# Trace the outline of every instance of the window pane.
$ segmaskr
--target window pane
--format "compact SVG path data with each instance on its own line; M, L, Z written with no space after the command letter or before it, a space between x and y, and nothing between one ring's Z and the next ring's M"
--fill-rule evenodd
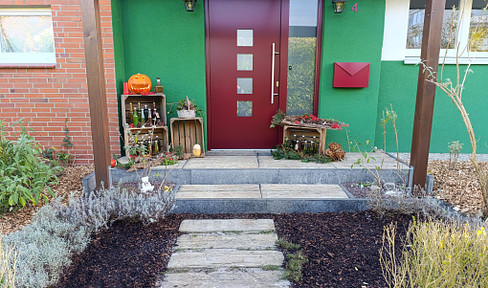
M252 117L252 101L237 101L237 117Z
M54 40L51 16L9 16L5 15L0 17L0 26L1 30L0 39L1 52L32 53L47 53L54 52Z
M476 52L488 52L488 11L483 11L487 4L488 3L481 0L473 0L473 9L471 14L470 29L470 34L469 32L470 40L470 50Z
M316 55L318 4L318 0L290 0L290 11L288 49L288 66L287 89L287 115L301 115L306 113L313 114L315 79Z
M240 71L252 71L253 69L253 54L237 54L237 70Z
M407 40L406 49L421 49L422 41L422 34L424 22L425 10L425 0L411 0L410 5L410 9ZM443 20L443 25L441 43L441 48L453 48L455 32L454 33L457 24L457 20L459 16L459 0L446 0L446 3ZM452 7L456 6L456 10L453 14Z
M246 30L238 29L237 32L237 46L247 46L252 47L253 45L253 30Z
M251 78L237 78L237 94L252 94L253 92L253 79Z

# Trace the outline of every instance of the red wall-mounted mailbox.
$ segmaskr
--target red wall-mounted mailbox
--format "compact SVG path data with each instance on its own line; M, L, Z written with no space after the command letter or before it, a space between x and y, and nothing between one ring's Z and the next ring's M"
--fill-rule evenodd
M334 69L333 88L363 88L368 87L369 77L370 63L354 62L334 62Z

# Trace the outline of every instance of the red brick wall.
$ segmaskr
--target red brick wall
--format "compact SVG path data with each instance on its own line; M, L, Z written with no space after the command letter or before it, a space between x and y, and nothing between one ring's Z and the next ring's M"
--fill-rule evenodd
M25 66L10 67L0 64L0 117L8 126L22 118L29 122L29 126L35 130L33 134L42 146L46 148L53 146L60 150L63 142L65 117L68 119L68 125L73 146L69 151L76 156L76 165L85 165L93 162L90 119L88 98L80 4L80 0L0 0L0 5L51 5L57 65L53 68ZM120 154L119 140L117 97L115 83L115 72L110 0L100 0L102 37L110 134L110 141L111 151Z

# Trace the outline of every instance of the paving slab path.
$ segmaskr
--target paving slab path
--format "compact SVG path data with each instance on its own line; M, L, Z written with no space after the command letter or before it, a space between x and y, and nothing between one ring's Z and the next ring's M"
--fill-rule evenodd
M270 219L217 219L215 220L184 220L181 224L179 230L182 234L178 239L172 255L168 264L168 270L165 274L160 287L225 288L231 287L236 288L283 288L291 286L284 278L284 271L282 267L284 256L276 247L277 235L275 231L274 221Z

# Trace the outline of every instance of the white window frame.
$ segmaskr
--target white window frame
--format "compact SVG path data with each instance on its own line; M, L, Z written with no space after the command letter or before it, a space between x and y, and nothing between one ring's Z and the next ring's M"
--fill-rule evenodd
M0 51L0 65L5 64L42 64L47 65L56 64L56 56L54 44L54 38L53 41L53 52L43 53L15 53L11 52L7 53ZM52 16L50 8L0 8L0 15L3 16L7 15L22 16Z
M405 64L416 64L420 63L420 55L421 49L406 49L406 43L408 31L408 25L410 5L410 1L400 0L386 0L385 23L382 54L382 61L404 61ZM488 52L469 52L465 51L461 53L468 43L472 5L472 0L461 0L459 5L465 7L457 7L461 11L459 20L461 24L456 41L459 41L460 52L459 63L464 64L470 63L475 64L488 64ZM448 49L447 54L445 49L441 49L440 54L441 63L446 55L445 64L456 64L456 49Z

